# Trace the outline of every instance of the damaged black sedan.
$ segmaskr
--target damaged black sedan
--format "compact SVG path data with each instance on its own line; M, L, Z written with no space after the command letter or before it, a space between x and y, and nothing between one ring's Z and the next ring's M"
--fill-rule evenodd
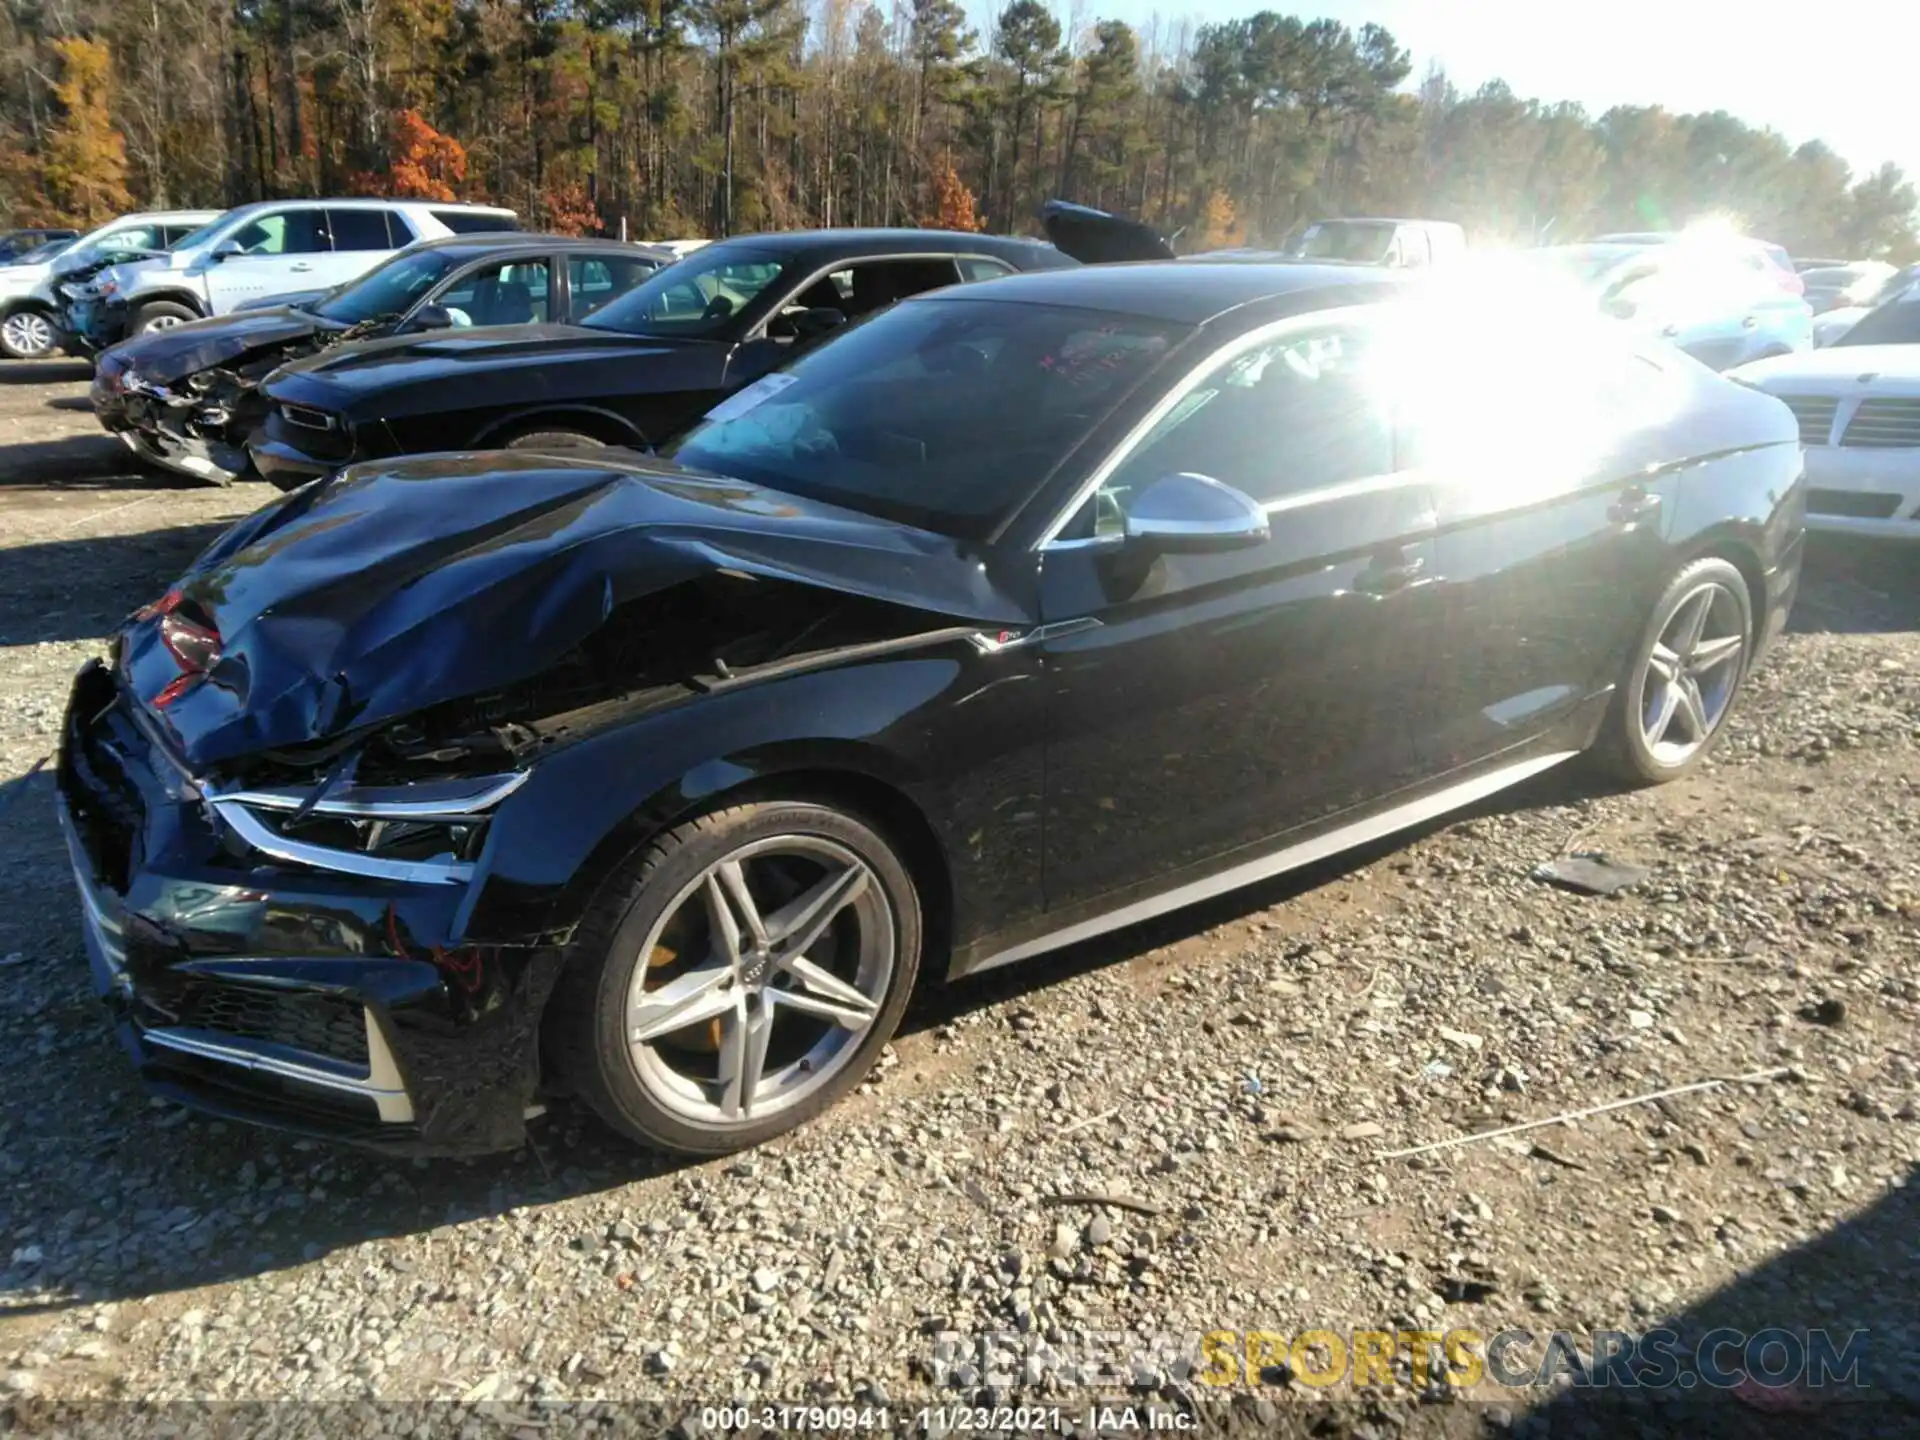
M746 1147L799 1124L861 1081L919 983L1021 960L1415 825L1587 750L1635 784L1686 775L1714 743L1749 671L1782 628L1797 585L1803 511L1797 428L1780 403L1618 334L1489 324L1484 303L1449 311L1354 268L1173 264L1024 275L905 301L724 401L661 455L505 453L417 458L355 467L269 506L226 535L76 678L58 778L93 972L136 1062L160 1093L223 1114L376 1145L447 1152L512 1146L546 1096L571 1092L634 1141L697 1154Z
M360 341L480 327L512 327L584 320L672 262L671 252L624 243L510 232L455 236L413 244L364 275L339 287L149 333L105 349L97 361L91 399L98 420L146 462L221 485L252 474L245 443L265 419L266 405L259 388L266 375L294 360Z

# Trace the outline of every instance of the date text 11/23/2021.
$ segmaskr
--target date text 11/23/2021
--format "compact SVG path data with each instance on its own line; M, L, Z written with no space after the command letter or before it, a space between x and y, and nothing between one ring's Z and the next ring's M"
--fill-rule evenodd
M1107 1403L1054 1406L950 1404L904 1407L864 1404L830 1405L744 1404L704 1407L700 1413L701 1427L710 1434L745 1432L946 1434L1185 1433L1199 1429L1199 1416L1170 1406Z

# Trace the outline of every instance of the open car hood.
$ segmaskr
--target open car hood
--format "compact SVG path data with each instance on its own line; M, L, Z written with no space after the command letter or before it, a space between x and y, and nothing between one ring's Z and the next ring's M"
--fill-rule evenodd
M131 619L118 640L119 665L132 691L195 769L259 751L301 746L364 729L446 702L495 692L544 672L618 615L661 591L716 574L786 582L899 605L956 624L999 626L1025 623L1021 609L992 584L978 555L950 539L873 517L649 460L493 454L431 457L350 469L250 516L207 551L164 599ZM181 625L217 636L217 659L207 660Z
M1173 248L1159 233L1139 222L1125 219L1100 210L1056 199L1047 201L1040 212L1047 237L1057 250L1085 264L1175 259Z

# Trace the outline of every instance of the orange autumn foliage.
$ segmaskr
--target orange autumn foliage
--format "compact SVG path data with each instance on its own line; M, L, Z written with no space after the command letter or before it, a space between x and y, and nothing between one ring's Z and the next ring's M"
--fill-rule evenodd
M544 228L555 233L570 235L590 235L599 232L600 220L586 186L576 180L549 185L539 196L539 208Z
M961 180L951 163L947 162L934 172L931 178L934 206L932 212L921 221L926 227L976 233L983 228L983 220L977 215L975 197Z

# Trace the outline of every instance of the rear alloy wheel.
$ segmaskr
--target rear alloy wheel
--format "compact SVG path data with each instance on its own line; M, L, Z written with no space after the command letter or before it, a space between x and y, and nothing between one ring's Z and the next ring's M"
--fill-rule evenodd
M1620 778L1639 784L1660 783L1680 777L1695 767L1717 739L1745 679L1753 627L1751 593L1739 570L1724 559L1710 558L1690 563L1673 579L1654 608L1611 709L1596 752Z
M677 828L651 844L577 935L547 1031L559 1071L610 1125L644 1144L689 1154L717 1154L752 1146L802 1124L859 1082L895 1029L918 970L920 911L913 883L890 845L868 823L842 810L806 802L769 802L729 808Z
M191 309L175 302L155 301L141 307L135 316L130 329L132 335L144 335L177 327L201 318Z
M44 313L24 308L9 314L0 324L0 348L10 359L30 360L43 358L53 353L56 347L56 336L52 325Z

